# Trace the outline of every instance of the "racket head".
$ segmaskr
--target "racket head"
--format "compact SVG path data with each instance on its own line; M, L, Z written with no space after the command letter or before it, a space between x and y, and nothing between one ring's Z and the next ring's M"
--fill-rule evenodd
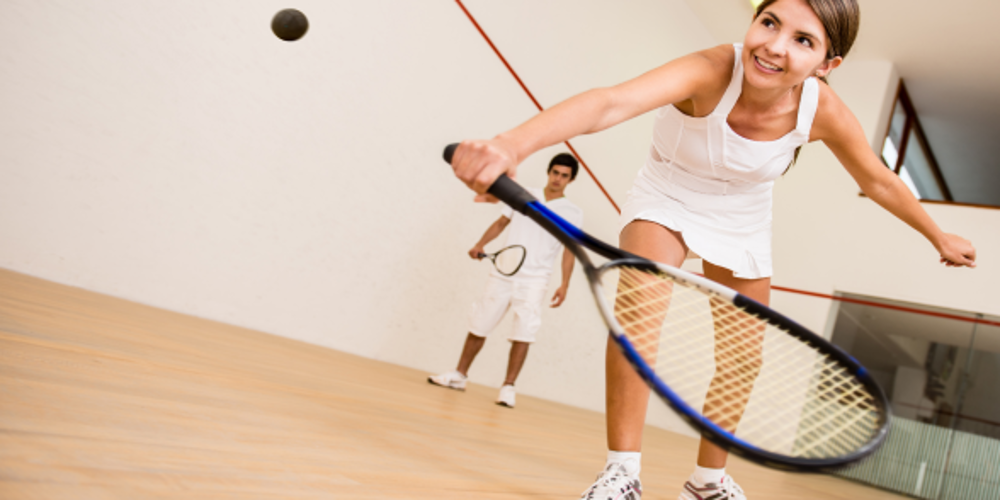
M887 436L891 416L887 398L869 374L855 360L812 332L765 306L702 277L644 259L597 240L556 215L508 177L502 175L487 191L536 222L573 252L582 265L611 336L640 375L664 401L703 436L723 448L755 462L775 468L800 471L830 470L848 465L874 452ZM619 321L618 278L627 267L640 275L639 283L652 282L652 289L669 289L668 308L661 305L662 321L644 321L644 312L637 319ZM736 384L735 393L746 393L746 400L738 405L738 414L725 413L726 402L712 396L713 405L706 406L717 365L743 385ZM611 261L595 268L583 247ZM698 359L690 371L701 372L701 381L676 368ZM716 324L724 334L728 328L735 337L716 339ZM660 360L660 353L675 353L678 362ZM457 143L446 148L444 155L449 164ZM694 297L689 307L680 307L683 295ZM633 310L641 312L643 299L638 295ZM697 350L682 343L700 339ZM653 328L635 328L636 323L658 325ZM730 354L716 362L717 351ZM755 346L750 351L737 349L743 345ZM681 375L673 377L667 369L671 367ZM689 329L672 327L687 322ZM631 305L623 301L621 313ZM695 311L685 316L678 311ZM701 331L690 335L690 328Z
M591 283L598 306L618 346L646 383L690 425L718 446L758 463L785 470L814 471L835 469L859 460L876 450L886 437L891 417L887 398L872 378L856 361L820 337L770 309L702 277L644 259L634 257L611 261L598 268Z
M518 244L508 246L488 256L493 262L498 273L505 276L512 276L518 272L522 266L526 258L526 248Z

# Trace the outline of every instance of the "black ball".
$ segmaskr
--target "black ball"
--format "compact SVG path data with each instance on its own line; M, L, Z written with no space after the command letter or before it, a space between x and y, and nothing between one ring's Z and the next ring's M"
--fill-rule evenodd
M294 41L299 39L306 34L309 26L308 20L304 14L298 10L289 8L279 11L274 17L271 24L272 30L277 37L286 41Z

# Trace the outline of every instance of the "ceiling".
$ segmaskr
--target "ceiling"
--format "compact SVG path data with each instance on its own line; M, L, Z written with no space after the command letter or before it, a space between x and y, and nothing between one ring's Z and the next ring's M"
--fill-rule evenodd
M1000 4L993 0L952 0L948 2L925 0L860 0L862 20L860 34L847 60L891 60L907 87L930 145L956 201L1000 206L1000 143L994 130L1000 128ZM685 0L718 41L741 41L752 16L749 0Z

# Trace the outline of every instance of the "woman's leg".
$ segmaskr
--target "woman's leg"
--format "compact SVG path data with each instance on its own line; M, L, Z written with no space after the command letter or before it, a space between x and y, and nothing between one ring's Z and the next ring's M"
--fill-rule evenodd
M641 450L642 434L649 397L649 388L630 365L613 340L609 338L606 354L606 389L607 437L609 450L621 452L636 452ZM620 245L622 249L643 257L677 267L681 265L687 253L687 248L681 235L653 222L637 220L625 226L620 236Z
M731 270L717 266L706 261L703 263L705 276L714 281L735 290L740 293L765 305L769 304L770 290L770 278L752 279L744 279L735 277ZM728 453L702 437L700 443L697 464L702 467L717 469L725 468ZM725 385L725 380L720 380L720 376L725 379L725 374L720 374L717 366L717 377L713 379L710 393ZM724 341L761 342L756 336L763 335L762 330L758 335L749 334L755 338L739 339L727 339ZM719 422L725 427L734 430L738 422ZM743 368L754 364L754 359L743 359L741 363ZM748 399L749 393L742 395L744 400ZM712 409L705 407L705 414L709 413ZM752 355L755 351L748 349L748 355ZM719 311L713 310L713 315L718 315ZM717 342L720 334L717 326Z

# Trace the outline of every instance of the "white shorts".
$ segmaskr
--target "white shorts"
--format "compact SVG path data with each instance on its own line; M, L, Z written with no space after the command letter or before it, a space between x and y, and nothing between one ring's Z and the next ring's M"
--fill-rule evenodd
M513 280L490 276L486 289L480 299L473 304L470 316L470 333L477 336L486 337L495 329L509 308L514 314L512 331L507 340L530 343L535 341L536 334L541 325L541 315L545 294L547 290L547 282Z

